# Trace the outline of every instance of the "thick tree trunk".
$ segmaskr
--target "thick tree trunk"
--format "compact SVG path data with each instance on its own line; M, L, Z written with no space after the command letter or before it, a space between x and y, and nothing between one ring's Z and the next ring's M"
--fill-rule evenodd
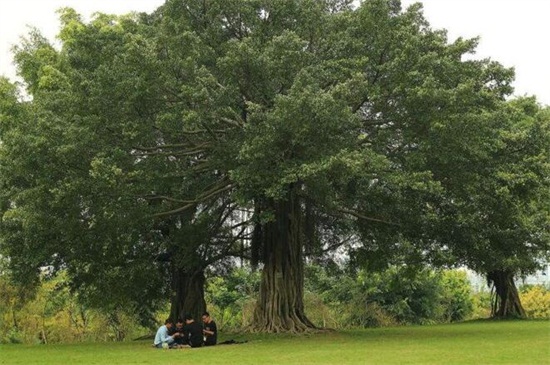
M181 319L188 313L192 315L195 320L199 320L202 314L206 309L206 303L204 297L204 290L205 280L204 271L198 268L190 271L189 269L174 268L172 271L172 290L171 303L170 318L174 320Z
M263 264L262 277L260 288L260 296L256 305L252 326L252 331L267 332L302 332L316 327L307 318L304 313L303 296L303 238L300 200L291 192L286 201L270 201L270 207L275 216L274 220L263 225L261 234L262 246L262 260Z
M495 318L524 318L526 315L520 301L519 295L513 279L514 273L508 270L495 270L488 273L487 277L488 283L493 285L494 291L492 301L492 310L491 315Z

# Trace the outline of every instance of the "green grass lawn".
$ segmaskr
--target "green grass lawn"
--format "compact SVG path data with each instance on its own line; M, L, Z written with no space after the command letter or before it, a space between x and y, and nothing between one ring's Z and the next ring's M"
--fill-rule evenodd
M232 336L239 339L248 339L247 343L235 345L222 345L208 348L171 350L153 349L148 342L99 343L53 345L0 345L0 364L21 364L30 365L53 364L57 365L98 364L222 364L226 365L237 364L286 364L336 364L474 364L478 365L495 364L550 364L550 321L482 321L448 325L385 328L321 333L302 336L276 335L260 335Z

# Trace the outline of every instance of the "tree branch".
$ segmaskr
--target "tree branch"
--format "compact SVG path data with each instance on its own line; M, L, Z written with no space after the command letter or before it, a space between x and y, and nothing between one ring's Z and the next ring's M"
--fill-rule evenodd
M153 217L160 217L167 216L179 213L184 211L208 199L225 191L229 190L234 186L227 182L226 181L226 185L221 188L217 186L213 189L204 193L196 199L185 205L181 207L168 211L153 214Z
M395 223L376 218L369 217L365 216L358 212L351 210L342 208L338 210L342 213L347 214L348 214L360 219L368 221L386 224L394 226L402 226L399 224Z

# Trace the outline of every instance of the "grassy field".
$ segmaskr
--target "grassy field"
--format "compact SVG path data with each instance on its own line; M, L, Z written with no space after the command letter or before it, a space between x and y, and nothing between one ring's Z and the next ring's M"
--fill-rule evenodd
M550 321L483 321L448 325L371 329L313 334L305 336L273 335L262 335L232 336L237 339L247 339L247 343L235 345L223 345L207 348L172 350L153 349L148 342L98 343L54 345L0 345L0 364L50 365L105 364L161 364L165 365L180 364L225 364L267 364L271 365L344 364L477 364L481 365L496 364L550 364Z

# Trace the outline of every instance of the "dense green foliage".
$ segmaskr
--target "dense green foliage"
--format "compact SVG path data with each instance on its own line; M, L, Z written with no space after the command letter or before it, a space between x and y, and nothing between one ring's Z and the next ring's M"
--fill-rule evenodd
M355 276L336 268L329 270L317 265L307 265L306 269L305 286L305 305L310 319L319 327L342 328L371 327L410 324L444 323L472 318L473 304L473 295L464 271L442 271L422 270L414 272L394 267L379 273L369 273L363 270ZM214 278L207 289L207 298L212 312L223 329L238 329L249 324L251 305L257 293L258 277L243 269L236 269L224 278ZM490 308L488 301L485 305L486 312Z
M6 277L0 275L0 339L0 343L12 343L43 344L97 341L102 342L122 341L136 338L150 333L151 329L141 327L139 318L130 308L106 309L96 309L88 306L76 295L71 294L67 284L66 275L62 274L56 277L46 279L36 288L32 288L37 292L18 292L18 288L10 284Z
M367 0L355 9L348 0L208 0L169 0L154 13L119 16L99 14L87 23L72 9L62 9L58 49L34 30L16 47L15 58L28 98L22 98L15 86L0 78L0 252L7 257L14 279L28 286L36 282L42 268L66 272L68 285L85 305L113 312L124 308L150 326L156 310L170 297L172 316L203 311L205 275L212 268L226 270L237 256L262 268L258 299L250 318L255 331L304 331L315 326L305 314L304 258L321 259L337 249L350 258L352 276L336 275L351 284L344 291L327 276L327 285L357 299L348 321L363 325L389 318L399 324L462 320L469 312L462 278L423 270L410 272L400 267L464 265L489 276L497 291L494 315L523 314L512 277L533 271L549 253L550 211L550 113L530 97L506 101L512 91L513 71L491 60L470 60L478 41L459 39L450 42L445 31L432 29L417 4L403 11L398 0ZM212 304L221 309L233 300L230 292L212 292ZM377 309L380 318L365 316L364 307ZM443 282L457 290L445 293Z
M423 271L413 273L396 267L380 273L368 273L363 271L354 279L344 272L309 264L306 268L306 283L305 306L310 318L316 325L340 330L367 327L384 327L408 324L432 324L486 318L490 315L490 295L488 291L472 293L463 271ZM34 344L41 343L100 342L126 341L153 334L157 327L144 328L140 324L140 319L129 309L106 310L90 307L83 303L79 296L70 294L66 276L64 273L56 277L42 277L42 283L35 293L26 292L10 284L6 276L0 276L0 343L21 343ZM210 312L224 336L249 326L255 300L258 294L260 275L245 269L236 269L227 273L224 277L214 276L207 278L206 298ZM550 292L541 286L523 286L519 292L529 319L550 319ZM168 308L155 313L155 324L160 324L168 315Z
M324 303L331 309L332 317L338 321L339 326L347 327L366 326L385 326L395 324L416 324L437 323L463 320L469 318L472 310L472 302L470 285L464 272L450 271L439 272L425 269L417 271L411 271L404 268L393 267L382 272L376 273L361 271L354 280L345 272L336 273L323 271L318 268L310 268L315 271L308 274L311 281L311 291L319 293Z
M535 285L533 286L524 286L520 288L521 301L528 317L534 319L550 319L550 288L539 285Z
M247 327L250 323L252 316L253 306L259 291L260 276L259 272L251 272L251 270L243 268L235 268L222 277L213 277L208 280L208 285L206 289L206 298L208 305L209 311L216 320L218 328L228 331L233 330L239 330Z

